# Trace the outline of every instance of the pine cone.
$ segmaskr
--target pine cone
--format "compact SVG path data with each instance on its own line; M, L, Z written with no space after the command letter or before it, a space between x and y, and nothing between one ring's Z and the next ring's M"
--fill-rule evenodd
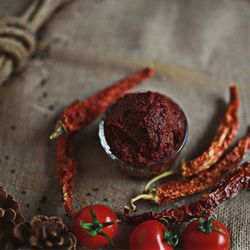
M13 239L13 231L16 225L17 224L23 222L23 218L19 203L15 200L14 200L12 196L6 193L0 185L0 249L13 248L15 248L15 242Z
M74 235L68 231L67 227L60 218L54 216L48 217L42 215L38 215L33 218L30 222L23 223L16 226L14 230L14 235L19 242L21 249L69 249L71 250L76 249L76 239Z

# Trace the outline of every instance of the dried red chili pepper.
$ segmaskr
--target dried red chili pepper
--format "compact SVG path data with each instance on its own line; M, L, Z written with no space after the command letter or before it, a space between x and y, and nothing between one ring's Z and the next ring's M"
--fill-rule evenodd
M203 195L195 202L191 203L187 203L181 207L177 208L171 208L155 214L151 212L138 215L132 216L125 215L123 220L129 223L138 223L145 220L152 219L166 219L170 223L179 223L188 221L194 218L205 217L210 217L213 212L215 208L225 201L236 196L241 192L249 188L250 188L250 160L241 165L219 182L219 184L215 187L211 193Z
M72 198L74 186L74 179L76 172L77 163L74 157L74 140L73 135L69 135L71 136L61 136L58 140L56 150L57 170L57 174L59 178L62 188L63 198L65 209L68 214L71 214L73 211L73 198Z
M190 176L195 174L208 168L215 163L237 136L239 126L238 119L239 101L239 97L237 89L235 85L230 85L230 101L225 115L220 124L216 135L213 140L209 149L200 156L193 160L186 162L182 163L183 176Z
M172 171L168 171L163 173L149 181L145 187L146 191L153 183L162 178L173 174L180 173L183 177L188 177L210 168L213 164L217 162L220 157L229 146L230 146L237 135L239 126L238 116L239 106L239 97L236 85L230 85L230 101L226 112L219 126L216 134L209 148L202 154L193 160L188 161L181 164L180 168L176 169Z
M151 77L154 73L153 69L149 67L131 74L125 78L115 83L111 86L99 92L95 95L81 102L76 102L72 104L67 108L64 111L61 118L57 124L56 128L54 132L50 137L50 139L54 139L58 137L63 134L69 134L78 131L83 127L87 125L99 116L105 112L109 105L122 96L129 90L139 85L142 81L146 80Z
M149 200L161 205L170 203L180 198L200 192L212 187L228 172L234 170L237 165L241 162L245 154L250 148L250 133L249 133L240 140L235 147L225 154L221 160L210 168L201 172L196 175L190 177L177 180L173 180L166 183L158 186L150 190L147 194L143 194L139 195L130 201L131 207L135 210L134 202L141 199Z
M99 116L104 113L107 107L113 102L124 94L130 89L139 85L139 83L153 75L155 71L151 68L146 68L130 75L125 78L124 79L101 91L95 95L81 102L76 102L65 109L61 120L54 134L52 134L51 139L55 138L66 132L68 135L61 136L58 140L56 151L57 169L57 174L60 180L60 183L62 187L63 197L65 208L68 214L73 213L73 197L74 179L76 172L77 163L74 157L74 148L73 135L79 130L87 125Z

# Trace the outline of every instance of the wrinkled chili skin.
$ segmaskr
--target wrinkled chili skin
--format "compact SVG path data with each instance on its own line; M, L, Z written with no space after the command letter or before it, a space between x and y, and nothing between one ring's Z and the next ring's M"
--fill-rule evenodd
M201 195L200 199L195 202L191 203L187 203L181 207L177 208L173 208L167 209L159 213L155 213L151 212L134 216L129 216L125 215L123 219L128 223L138 223L144 220L153 219L160 219L164 218L170 223L177 223L186 222L192 219L202 217L209 217L213 212L215 208L225 201L234 197L243 191L250 188L250 160L241 165L219 182L219 184L214 188L210 194Z
M196 174L209 168L215 163L216 163L219 158L229 146L230 146L237 135L239 126L238 116L239 106L239 96L237 88L235 85L230 85L230 101L226 112L220 124L217 132L208 150L194 160L183 162L181 166L182 171L182 175L187 177Z
M113 85L101 91L95 95L81 102L75 102L65 109L61 119L57 125L63 127L63 130L67 132L67 135L61 135L58 139L56 150L57 172L62 188L64 205L68 214L72 214L73 210L73 200L74 178L76 174L77 162L74 157L74 136L77 131L84 128L86 126L100 115L104 113L106 109L110 104L123 95L130 89L139 85L144 80L148 79L154 74L154 70L151 68L147 68L133 73L122 80L113 84Z
M110 105L116 100L125 94L129 90L139 85L143 81L148 79L154 74L154 70L151 68L145 68L144 70L138 71L119 81L115 83L106 89L102 90L95 95L81 102L76 102L74 103L64 110L62 117L59 122L63 125L64 130L69 134L78 131L82 128L86 126L95 119L102 114L103 114L108 107Z
M61 136L58 140L56 148L57 173L57 175L59 178L61 186L62 186L63 198L65 209L68 214L72 214L73 210L73 198L74 182L74 178L76 174L77 164L77 163L74 157L74 135L69 135L71 136Z
M207 195L203 195L199 200L193 203L187 204L182 207L178 208L168 209L154 216L155 219L164 218L173 223L178 222L183 222L191 220L189 219L197 218L202 216L209 217L216 207L226 200L232 198L250 187L250 161L243 164L223 179L221 181L218 186L213 189L213 192Z
M221 160L209 169L203 171L194 176L177 180L170 181L165 184L160 185L156 187L158 200L159 204L168 204L176 200L185 196L194 194L205 190L212 187L228 172L234 170L237 165L241 162L245 154L250 148L250 134L248 134L239 141L236 146L232 148L229 152L225 154Z
M126 94L111 106L107 110L104 122L104 127L105 137L112 153L119 159L125 162L145 166L151 166L156 164L172 155L181 145L183 143L184 135L186 130L187 122L184 114L177 104L165 96L156 92L147 91L147 92Z
M237 135L239 126L239 121L238 117L239 109L239 96L237 88L235 85L230 85L230 99L227 110L225 113L223 118L219 126L216 134L209 148L202 154L198 157L193 160L184 162L179 167L173 171L167 171L160 175L153 178L146 186L147 190L150 185L152 185L156 181L166 176L174 174L178 174L184 177L189 177L199 173L208 169L215 164L231 144Z

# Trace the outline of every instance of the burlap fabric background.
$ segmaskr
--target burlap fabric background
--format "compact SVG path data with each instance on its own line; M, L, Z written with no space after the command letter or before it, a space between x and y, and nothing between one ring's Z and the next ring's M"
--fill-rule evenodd
M228 87L231 80L238 82L241 98L241 135L250 123L250 86L249 82L250 40L250 2L246 0L231 1L213 0L194 1L176 0L76 0L73 4L59 12L42 32L42 41L49 46L49 50L39 55L30 62L26 71L13 79L0 89L0 183L20 201L27 219L39 213L48 215L55 214L63 217L68 223L61 200L61 195L55 175L54 143L47 140L57 118L64 107L76 99L82 99L89 96L130 72L149 64L154 64L157 72L155 77L143 85L140 89L156 90L172 97L182 106L188 117L190 128L190 134L182 158L193 157L207 148L225 108L225 103L228 99ZM97 138L97 122L77 136L77 155L79 162L75 196L76 203L79 207L92 203L104 203L121 212L123 207L132 196L141 191L145 182L131 179L112 166L110 161L101 148ZM218 216L230 230L232 238L232 249L246 250L250 248L250 192L245 192L234 199L222 205L217 211ZM0 12L18 14L29 1L23 0L0 0ZM119 236L115 241L114 249L126 249L130 228L126 226L121 226ZM138 204L140 211L159 208L142 202Z

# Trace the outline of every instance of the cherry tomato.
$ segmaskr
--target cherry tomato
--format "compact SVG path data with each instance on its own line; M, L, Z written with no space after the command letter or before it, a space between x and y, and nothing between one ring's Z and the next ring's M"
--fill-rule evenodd
M182 240L182 245L183 249L199 249L228 250L230 247L230 235L227 229L222 223L218 221L210 220L210 225L203 225L203 230L201 230L202 224L202 220L205 223L202 219L201 221L197 219L197 220L192 221L186 228L183 233ZM211 232L206 232L207 228L209 231L209 226Z
M109 243L114 238L117 233L118 229L117 218L116 214L108 207L104 205L93 205L82 208L75 216L73 220L72 230L80 244L89 248L97 248L101 246Z
M130 236L129 243L129 248L134 250L137 249L163 250L174 250L173 246L177 244L176 240L177 236L171 233L162 222L155 220L148 220L138 225L132 232Z

